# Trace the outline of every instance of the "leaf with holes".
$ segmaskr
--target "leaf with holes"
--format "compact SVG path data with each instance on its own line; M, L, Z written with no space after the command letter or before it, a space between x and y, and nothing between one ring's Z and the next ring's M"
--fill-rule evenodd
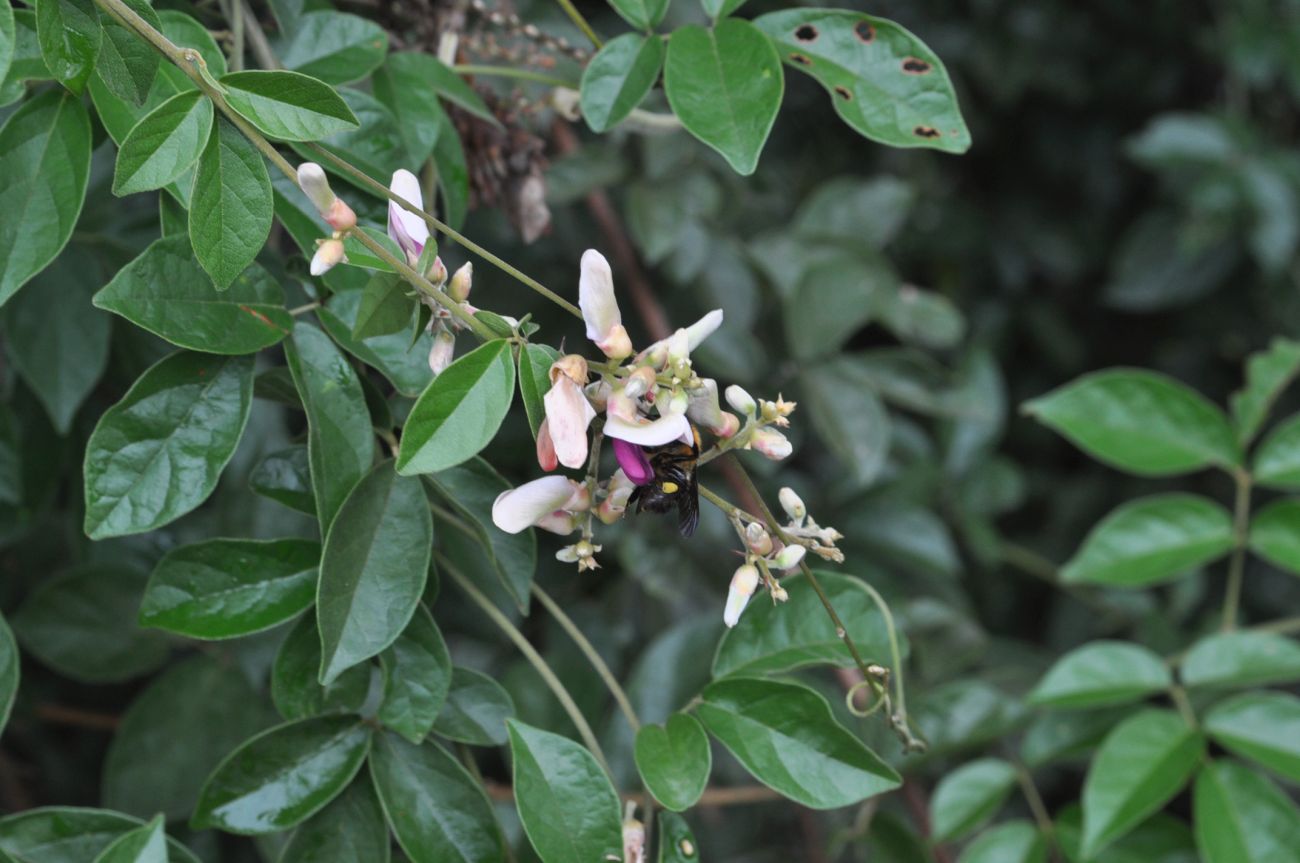
M225 291L216 291L195 258L187 235L160 238L118 272L111 282L94 296L94 305L117 314L176 345L193 350L222 354L248 354L280 342L293 329L293 319L284 307L284 293L279 283L259 264L250 264Z
M867 138L894 147L928 147L959 154L970 148L970 135L961 114L953 86L941 61L920 39L892 21L846 10L804 8L784 10L760 16L753 23L772 39L784 61L813 77L829 91L835 110L848 125Z
M190 203L189 232L196 258L219 290L225 290L252 262L265 243L271 227L273 207L270 182L261 153L230 123L221 118L214 129L199 161Z
M721 154L736 172L745 176L753 173L780 106L785 85L780 60L771 42L751 22L726 18L711 29L689 24L674 31L669 41L665 69L665 89L671 108L691 134Z
M663 41L656 36L650 38L629 32L611 40L591 59L583 73L580 87L582 116L593 132L600 133L622 121L636 108L650 91L658 78L665 52Z

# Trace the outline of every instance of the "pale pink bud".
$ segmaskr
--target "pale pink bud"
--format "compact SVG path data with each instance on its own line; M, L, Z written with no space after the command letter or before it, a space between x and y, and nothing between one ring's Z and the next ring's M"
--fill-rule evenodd
M388 211L388 234L404 253L410 266L414 267L418 262L422 251L429 238L429 229L423 218L390 200ZM389 189L392 193L418 208L423 210L423 197L418 179L410 171L401 168L392 175Z
M619 468L609 480L605 499L600 502L596 509L596 515L604 524L612 524L622 518L626 510L628 500L636 485L626 474L623 470Z
M757 404L753 397L744 389L736 385L731 385L726 388L724 395L728 405L741 414L748 417L754 415L757 408Z
M757 587L760 577L757 567L751 564L746 564L739 567L734 573L730 584L724 612L724 623L729 627L734 627Z
M341 198L335 198L328 211L324 216L325 220L336 232L345 233L356 227L357 221L356 214L348 204Z
M588 427L597 414L587 400L580 386L566 373L555 374L553 365L553 375L556 379L544 397L544 402L549 433L558 461L566 467L579 468L585 464L588 452Z
M428 357L429 366L434 375L440 374L452 362L455 348L455 336L444 327L440 327L434 336L433 342Z
M550 434L547 420L544 418L539 425L536 443L536 451L539 464L542 469L547 472L553 471L559 466L558 457Z
M335 195L331 188L326 174L319 164L308 162L299 165L297 171L298 184L304 193L322 216L327 216L336 199Z
M750 447L772 460L783 460L792 453L792 444L781 432L771 428L759 428L754 431L750 441Z
M606 337L596 343L603 353L610 359L621 360L633 354L633 347L630 337L623 325L619 324L611 328Z
M448 272L445 265L441 260L440 256L435 256L434 260L428 265L428 270L425 277L434 285L440 287L445 284L448 278Z
M771 536L761 524L752 521L746 526L745 535L745 541L747 549L754 554L764 558L773 551L773 542Z
M645 847L646 834L644 824L634 818L629 817L623 821L623 863L645 863Z
M647 366L640 366L626 378L623 389L626 394L633 398L639 398L652 390L656 384L656 375L654 370Z
M465 262L452 276L448 288L448 295L457 302L465 302L470 294L472 286L473 268L472 262Z
M801 498L792 488L783 487L779 490L778 501L787 515L794 523L801 524L807 514L805 505Z
M772 560L772 566L781 571L793 569L801 563L806 553L806 549L803 545L793 544L784 547Z
M632 354L630 339L622 325L621 314L615 297L611 271L607 259L596 250L590 249L583 254L580 267L579 302L586 326L586 335L609 357L620 360Z
M492 516L494 524L500 529L508 533L518 533L536 524L553 513L564 509L569 502L581 488L579 484L563 476L546 476L501 493L493 503Z
M310 272L312 276L321 276L338 264L346 261L344 246L341 240L331 238L319 242L317 248L310 265Z
M703 379L700 386L689 393L689 403L686 409L687 416L698 424L704 426L719 437L728 438L734 435L739 428L739 420L734 416L720 410L716 380L710 379Z

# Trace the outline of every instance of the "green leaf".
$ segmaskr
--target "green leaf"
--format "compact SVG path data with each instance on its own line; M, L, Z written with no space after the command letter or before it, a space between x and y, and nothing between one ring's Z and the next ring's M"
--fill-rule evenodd
M754 24L773 41L782 59L817 80L828 91L837 114L853 129L869 139L894 147L928 147L959 154L970 148L971 139L957 103L956 95L942 62L920 39L894 22L848 10L803 8L773 12L756 18Z
M643 30L649 30L658 26L662 21L669 7L671 0L609 0L610 4L620 16L635 28Z
M1197 859L1194 842L1191 831L1184 821L1162 812L1150 817L1128 834L1108 848L1101 856L1092 859L1100 863L1191 863ZM1082 809L1076 802L1068 805L1054 817L1055 836L1069 863L1082 863L1084 859L1080 852L1082 829Z
M226 72L227 65L225 55L210 31L195 17L180 11L169 9L163 9L158 12L164 35L179 47L197 50L206 64L210 73L218 78ZM165 76L187 88L193 86L186 75L180 70L164 65L162 69Z
M507 742L506 721L515 716L515 706L508 692L491 677L468 668L454 667L446 699L434 723L434 732L453 741L479 746L500 746Z
M346 351L382 373L401 394L414 397L419 395L434 377L427 360L432 343L432 336L422 330L412 339L412 318L409 304L405 331L393 334L372 336L360 340L353 335L363 298L361 291L350 290L335 293L317 313L326 330Z
M20 658L17 645L13 633L3 615L0 613L0 734L4 730L15 702L21 678L20 669Z
M458 131L448 115L444 112L440 119L433 156L438 175L438 186L443 198L446 215L446 222L454 228L461 227L468 211L470 191L469 169Z
M296 445L268 455L255 466L249 477L250 488L255 492L308 515L314 516L316 512L311 480L307 445Z
M239 668L213 657L194 656L169 668L132 701L112 738L103 766L102 797L104 804L138 816L160 811L172 819L185 819L192 811L202 784L220 760L245 739L268 726L273 717Z
M262 155L232 124L222 118L217 123L199 160L190 204L189 233L196 258L219 290L225 290L252 262L267 240L271 226L273 207L270 183Z
M50 267L37 276L7 304L4 314L4 330L7 341L7 355L18 373L40 401L58 434L66 435L79 408L102 376L108 361L111 318L95 309L90 299L97 281L83 277L83 265L70 253L56 259ZM50 299L53 295L59 298L59 314L50 314Z
M1069 652L1054 664L1026 699L1031 704L1057 707L1086 708L1134 702L1169 688L1173 684L1170 673L1162 658L1143 646L1123 641L1095 641Z
M102 415L87 444L85 460L85 533L93 539L145 532L168 523L197 507L210 495L242 436L252 402L252 357L222 357L178 351L160 361L144 373L121 400Z
M423 164L432 154L446 119L446 115L431 79L436 70L445 68L432 55L416 52L391 53L384 64L372 75L372 90L376 98L394 115L406 153L412 164Z
M300 321L295 324L292 339L285 344L288 364L308 418L308 453L312 482L322 533L326 533L344 499L371 467L374 457L374 439L362 391L355 371L328 337L313 325Z
M783 75L779 57L771 42L751 22L727 18L710 30L692 24L676 29L669 40L665 69L665 90L673 111L691 134L721 154L739 175L752 175L779 108L783 93Z
M659 836L658 848L659 854L658 863L698 863L698 843L685 819L676 813L664 811L657 816Z
M720 640L713 662L713 677L744 675L751 676L791 670L813 664L828 664L845 668L854 666L855 661L836 632L835 626L824 613L819 597L802 573L782 578L782 585L788 592L789 600L779 605L757 599L746 610L736 627L727 631ZM822 571L816 574L819 583L836 609L848 633L866 656L889 656L887 626L864 583L856 576Z
M1047 843L1032 822L1024 820L1014 820L997 825L979 836L966 847L958 859L958 863L1045 863L1047 856Z
M1017 782L1016 768L1006 761L995 758L984 758L966 764L944 776L937 784L930 802L930 816L934 842L947 842L959 839L987 824L999 811Z
M1205 744L1203 736L1172 711L1151 709L1140 713L1118 725L1103 743L1092 763L1085 781L1082 800L1084 815L1082 853L1085 858L1092 858L1159 809L1182 788L1201 759Z
M549 371L554 362L559 359L559 352L547 345L527 343L520 349L518 357L518 374L520 394L533 436L537 437L541 423L545 418L544 398L551 385Z
M342 88L339 93L360 123L360 128L336 134L318 144L346 160L370 176L382 182L398 169L408 166L402 131L393 113L378 100L366 93L350 88ZM319 155L299 144L294 146L306 160L318 159ZM346 180L352 179L326 161L323 166Z
M279 858L278 863L386 863L390 860L390 837L378 797L368 776L361 776L320 812L300 825Z
M1300 782L1300 697L1280 692L1248 692L1216 704L1205 716L1204 727L1211 738L1226 749L1295 782Z
M285 308L282 286L259 264L251 264L223 292L215 289L196 260L187 235L160 238L126 266L94 297L95 306L111 311L178 346L207 353L232 354L252 353L282 341L292 329L295 323Z
M45 65L53 75L74 93L81 94L93 69L103 41L103 33L98 12L92 0L39 0L35 5L37 33Z
M26 652L63 675L87 683L116 683L143 675L165 663L168 653L167 643L159 634L141 630L135 626L136 611L146 576L131 569L85 563L56 578L44 581L29 595L12 620L13 631Z
M715 20L730 15L746 2L746 0L700 0L700 4L706 15Z
M1256 483L1265 487L1287 490L1300 490L1300 415L1296 415L1283 422L1264 439L1254 454L1252 471Z
M118 196L161 188L176 180L197 162L210 136L213 123L213 110L211 101L199 91L187 91L173 96L153 110L134 126L119 149L113 184L113 193Z
M396 641L380 655L386 673L385 692L378 716L383 725L418 745L430 732L448 694L452 675L451 660L443 638L428 610L421 605Z
M818 185L799 206L795 216L795 230L800 238L838 243L866 244L877 249L884 247L897 236L911 213L917 196L915 188L905 180L892 176L885 175L868 179L852 176L835 177Z
M1038 715L1025 731L1020 748L1021 758L1028 767L1037 768L1062 760L1081 756L1095 748L1112 728L1130 712L1125 707L1071 712L1050 711Z
M875 316L884 293L897 290L898 277L883 259L864 260L846 253L809 267L784 300L786 341L795 357L804 360L835 355L852 336ZM848 364L842 359L830 362L829 367L838 369Z
M1271 342L1268 349L1251 355L1247 360L1245 371L1246 382L1242 389L1232 395L1230 405L1239 443L1244 446L1252 440L1263 425L1277 399L1300 372L1300 343L1279 337Z
M395 274L375 273L368 281L362 293L352 331L353 338L363 340L369 337L403 333L409 328L415 303L407 294L408 289L403 279Z
M1300 574L1300 499L1293 498L1275 501L1257 512L1251 519L1249 537L1249 547L1262 557L1277 566L1294 574Z
M923 290L911 285L895 284L876 299L876 310L883 325L902 341L922 347L938 349L956 347L965 333L965 321L960 311L947 297L932 291Z
M585 863L622 858L622 831L619 798L609 779L590 752L570 739L510 719L508 724L516 805L526 835L544 863Z
M287 720L301 719L327 713L341 712L354 713L360 710L367 698L372 674L370 665L358 665L345 672L328 686L321 686L317 681L321 660L321 646L314 611L299 619L281 645L273 665L271 679L271 696L277 711Z
M1236 688L1286 683L1300 679L1300 643L1275 633L1241 631L1210 635L1196 642L1183 659L1181 670L1181 681L1188 687Z
M370 761L371 773L388 821L401 847L413 863L498 863L505 860L504 842L487 797L482 788L458 761L432 740L421 745L406 742L393 734L380 734L376 738Z
M164 556L152 573L140 607L139 624L198 639L222 639L239 637L259 632L288 621L309 607L314 600L321 549L317 542L299 539L270 540L214 539L175 549Z
M1300 860L1300 812L1293 801L1265 777L1238 764L1228 761L1216 761L1207 765L1197 776L1193 798L1193 810L1197 844L1203 863L1295 863Z
M474 534L501 582L522 613L526 614L530 603L532 579L536 566L536 538L532 530L510 535L496 527L491 516L492 506L498 495L512 487L482 458L477 457L431 476L429 480L450 505L472 523Z
M0 222L0 305L7 301L25 282L55 260L69 239L81 211L89 175L91 144L91 129L88 115L79 98L54 90L48 90L25 102L0 128L0 210L6 214ZM60 0L52 0L41 7L57 4Z
M95 75L112 93L137 106L145 104L160 67L160 54L154 47L128 28L117 23L111 16L103 19L102 38L95 65ZM148 0L123 0L124 5L156 30L162 31L162 24L158 15L149 4Z
M376 87L376 94L397 113L402 113L394 104L413 100L423 105L427 93L436 94L486 122L499 127L501 123L474 89L452 69L430 54L418 52L401 52L389 55L382 71L376 75L376 84L386 74L390 76L384 86L388 87L388 95L381 94L382 87ZM426 111L425 122L437 115L434 111ZM435 131L431 139L437 140ZM430 139L429 150L433 146Z
M510 344L505 340L493 340L456 360L432 381L413 407L404 428L397 464L398 472L404 475L434 473L457 465L476 455L493 439L507 412L513 395L515 370Z
M708 783L712 765L711 752L707 735L699 721L689 714L675 712L664 725L651 724L642 726L636 736L635 747L635 762L648 791L666 808L678 812L688 809L698 801Z
M288 141L314 141L357 128L360 123L343 99L327 84L308 75L284 70L252 70L227 74L220 79L226 99L235 110L258 129L271 138Z
M355 717L337 716L306 719L279 725L248 740L219 764L204 786L190 824L195 829L215 828L235 833L254 835L289 829L323 808L349 784L365 759L370 743L370 729Z
M756 779L794 801L815 809L829 809L850 805L900 786L901 780L897 773L833 718L829 705L818 693L799 684L758 679L734 678L714 682L704 689L696 715L709 731L735 756Z
M649 37L628 32L611 40L589 61L583 73L580 87L582 116L593 132L601 133L625 119L642 101L656 83L664 61L665 50L663 41L657 36Z
M1234 542L1232 518L1227 510L1211 500L1192 494L1174 493L1147 497L1125 503L1113 511L1091 531L1080 548L1061 570L1062 580L1072 583L1090 583L1124 587L1143 587L1178 576L1218 559L1232 549Z
M1090 374L1024 405L1027 412L1061 433L1085 451L1109 465L1142 476L1166 476L1180 474L1210 466L1230 468L1241 463L1241 455L1232 428L1221 411L1193 390L1165 375L1138 369L1113 369Z
M820 438L835 455L844 471L859 486L870 485L884 467L892 435L890 416L877 396L861 388L851 371L842 363L817 365L805 371L799 379L812 421ZM844 398L845 392L853 392L853 399Z
M388 49L388 36L379 24L352 14L321 10L303 15L295 25L291 38L280 56L285 67L334 85L342 84L363 79L383 63Z
M99 853L119 836L144 824L142 820L106 810L74 807L42 807L0 818L0 851L12 855L18 863L83 863L94 860ZM170 863L199 863L199 859L183 846L169 838L167 844Z
M425 586L433 541L432 518L420 480L396 475L389 460L378 464L353 490L339 510L338 519L328 533L321 562L317 609L323 656L318 680L329 685L345 670L383 651L398 638L414 614Z
M7 0L0 1L0 83L4 82L7 77L13 61L16 51L18 36L13 9Z
M131 830L114 841L95 859L95 863L167 863L168 858L163 815L158 815L150 822L144 826Z

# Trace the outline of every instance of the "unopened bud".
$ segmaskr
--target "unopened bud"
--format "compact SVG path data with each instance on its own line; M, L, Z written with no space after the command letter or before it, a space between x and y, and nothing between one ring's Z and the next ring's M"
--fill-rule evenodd
M625 328L621 323L612 327L604 338L597 342L597 345L609 359L621 360L631 355L634 350L629 336Z
M552 108L561 116L570 122L575 122L581 118L580 103L580 95L579 91L566 87L556 87L551 94L550 100Z
M783 460L792 453L792 444L781 432L771 428L759 428L754 431L750 441L750 447L772 460Z
M803 545L794 544L785 546L772 560L771 564L774 568L784 571L797 567L803 559L806 553L806 549Z
M760 578L758 568L751 564L744 564L736 570L731 581L724 611L724 623L729 627L734 627L758 585Z
M345 233L356 227L357 219L355 212L343 199L336 197L328 210L324 215L325 220L336 232Z
M750 552L761 557L765 557L772 552L773 546L771 537L763 526L756 522L751 522L746 526L745 535L746 546Z
M331 238L320 241L310 264L310 272L313 277L322 275L338 264L346 260L343 241Z
M570 354L562 357L554 362L549 371L549 376L553 386L562 376L568 378L580 387L584 387L587 383L588 377L588 366L585 358L577 354Z
M299 186L318 211L322 217L327 217L336 199L331 188L326 174L319 164L309 162L298 165L297 176Z
M444 264L441 260L440 256L435 256L433 261L429 266L425 277L434 285L440 287L445 284L448 278L448 272Z
M734 410L747 417L753 416L757 408L757 404L753 397L744 389L736 385L727 386L724 394L727 402Z
M778 501L789 518L797 524L801 523L808 514L804 503L798 494L791 487L782 487L779 492Z
M549 429L548 422L544 417L539 426L536 444L536 452L539 465L546 472L554 471L558 466L558 458Z
M633 398L640 398L653 389L656 384L656 374L652 368L642 365L629 375L625 381L623 389L626 394Z
M787 602L789 599L788 593L785 588L778 584L773 584L770 589L771 596L774 602Z
M645 849L646 831L642 822L628 815L623 822L622 828L623 836L623 858L622 863L645 863Z
M452 276L448 288L448 295L457 302L465 302L470 294L472 286L473 267L472 262L465 262Z
M455 336L443 326L435 334L428 358L429 366L434 375L440 374L452 362L455 348Z

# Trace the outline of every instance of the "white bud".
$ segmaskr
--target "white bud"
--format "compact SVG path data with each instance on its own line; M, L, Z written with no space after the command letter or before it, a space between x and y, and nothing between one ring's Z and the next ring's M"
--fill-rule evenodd
M731 385L726 388L724 395L728 405L744 416L753 416L757 408L757 403L747 391L736 385Z
M452 362L455 348L455 336L444 327L435 334L428 358L429 367L435 375L440 374Z
M745 539L746 547L753 553L761 557L765 557L772 552L773 546L771 537L763 526L756 522L751 522L745 527Z
M771 561L772 566L783 571L789 570L798 566L806 554L806 549L803 545L793 544L784 547Z
M751 564L744 564L736 570L731 581L724 611L724 622L729 627L735 626L759 583L760 575L757 567Z
M297 176L299 186L318 211L322 217L327 216L336 199L330 185L326 174L319 164L309 162L298 165Z
M435 256L433 262L429 265L426 277L433 285L440 287L445 284L448 278L448 272L445 265L441 260L440 256Z
M331 238L320 242L310 264L310 272L313 277L322 275L338 264L346 260L344 246L341 240Z
M797 493L791 487L782 487L779 492L778 499L781 506L792 521L800 524L807 515L805 504Z
M756 429L753 433L750 442L750 447L772 460L783 460L792 453L792 445L785 435L775 429L765 427Z
M448 288L448 295L457 302L465 302L468 298L472 285L473 267L472 262L465 262L455 273L451 278Z

